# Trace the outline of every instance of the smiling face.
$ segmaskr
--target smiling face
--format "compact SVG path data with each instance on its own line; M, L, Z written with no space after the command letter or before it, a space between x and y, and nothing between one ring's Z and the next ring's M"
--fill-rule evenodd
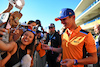
M64 24L62 25L66 28L71 28L74 24L75 20L75 16L74 15L70 17L69 16L65 18L61 19L60 18L61 24Z
M22 16L22 14L17 11L13 12L15 13L11 13L9 20L11 27L13 27L11 26L15 27L19 24L19 20Z
M26 46L32 43L32 42L34 38L34 34L32 32L28 31L26 31L23 35L21 39L22 44L26 45Z

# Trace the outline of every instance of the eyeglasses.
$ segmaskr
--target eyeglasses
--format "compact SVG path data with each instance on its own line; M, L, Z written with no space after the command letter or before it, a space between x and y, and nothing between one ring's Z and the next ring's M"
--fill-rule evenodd
M31 30L32 29L27 29L27 31L30 31L34 34L36 34L36 32Z

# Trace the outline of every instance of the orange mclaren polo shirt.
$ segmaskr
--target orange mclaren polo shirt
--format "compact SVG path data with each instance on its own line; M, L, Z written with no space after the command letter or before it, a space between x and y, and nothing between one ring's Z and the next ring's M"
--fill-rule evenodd
M85 47L87 52L90 53L96 52L97 50L96 51L95 41L91 33L90 32L88 33L85 31L81 30L81 28L79 25L78 28L74 30L70 36L69 38L68 34L68 30L65 31L65 33L63 33L62 38L62 42L63 56L63 60L68 59L82 59L83 57L83 48L85 42ZM84 65L83 65L77 64L79 65L74 65L71 67L84 67Z

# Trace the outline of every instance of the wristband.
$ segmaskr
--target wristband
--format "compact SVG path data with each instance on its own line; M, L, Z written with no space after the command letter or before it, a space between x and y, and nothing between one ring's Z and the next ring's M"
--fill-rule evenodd
M53 49L53 47L50 47L51 52Z
M52 52L53 55L53 47L50 47L50 49Z
M75 58L74 60L74 65L77 65L78 63L78 62Z
M51 51L51 46L50 49Z

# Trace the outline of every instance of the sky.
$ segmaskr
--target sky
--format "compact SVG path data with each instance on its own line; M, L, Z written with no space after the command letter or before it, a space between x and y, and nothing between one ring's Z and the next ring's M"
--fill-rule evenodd
M48 27L50 23L54 23L55 24L55 28L56 30L60 30L62 26L61 22L59 21L55 21L55 18L60 16L60 10L63 8L70 8L74 10L75 10L75 9L80 2L82 0L24 0L25 2L25 4L22 10L21 11L22 15L23 14L22 18L18 21L22 23L26 21L27 22L30 20L34 20L34 21L38 19L39 20L40 20L42 25L46 32L47 30L48 32ZM1 4L0 9L0 13L4 11L7 7L9 2L8 0L0 0L0 6ZM11 11L11 12L14 11L19 11L19 8L18 10L15 6Z

